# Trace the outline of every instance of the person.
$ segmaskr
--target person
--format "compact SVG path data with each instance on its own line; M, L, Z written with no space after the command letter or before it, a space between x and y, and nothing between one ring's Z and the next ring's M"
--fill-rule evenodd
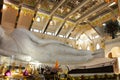
M41 39L36 36L30 31L23 28L19 28L15 29L12 33L8 34L7 35L2 27L0 27L0 49L5 50L1 52L4 53L4 51L8 51L8 55L10 54L9 52L15 52L17 54L21 54L21 55L23 54L31 56L33 59L37 60L42 63L55 63L56 61L56 60L61 64L69 64L80 63L85 62L92 59L93 57L92 52L85 50L78 50L69 46L69 45L63 43L55 40L43 39Z

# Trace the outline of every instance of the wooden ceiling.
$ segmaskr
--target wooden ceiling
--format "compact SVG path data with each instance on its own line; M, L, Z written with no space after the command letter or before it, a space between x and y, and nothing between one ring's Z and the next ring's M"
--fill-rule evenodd
M116 17L118 14L118 7L117 3L114 2L114 0L110 0L110 2L106 2L105 0L4 0L4 5L8 6L7 10L2 10L2 26L10 32L16 28L23 27L32 31L36 34L42 38L53 39L59 40L69 44L69 40L76 41L80 38L80 35L84 33L89 37L94 35L94 36L98 35L103 37L103 35L100 30L96 29L97 27L102 28L102 25L103 23L112 19L116 19Z

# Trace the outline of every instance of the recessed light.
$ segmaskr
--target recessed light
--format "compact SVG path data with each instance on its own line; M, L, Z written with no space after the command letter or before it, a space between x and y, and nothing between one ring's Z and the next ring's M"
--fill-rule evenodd
M37 17L36 20L38 22L40 22L40 17Z

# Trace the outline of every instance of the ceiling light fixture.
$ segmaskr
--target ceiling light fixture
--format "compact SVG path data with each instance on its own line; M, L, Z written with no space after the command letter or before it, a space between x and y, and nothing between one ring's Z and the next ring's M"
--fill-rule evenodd
M42 30L38 31L41 33L42 33Z
M49 5L49 7L51 10L54 6L55 5Z
M100 50L100 45L98 43L96 46L97 51L99 48Z
M39 30L37 29L33 29L34 32L39 32Z
M53 25L54 22L52 21L50 21L50 25Z
M62 35L57 35L60 37L65 37Z
M52 35L52 33L50 32L48 32L45 34Z
M69 10L71 9L67 8L67 12L71 11Z
M77 13L75 17L77 19L82 15L78 13Z
M90 48L91 47L87 46L87 50L90 50Z
M40 9L41 8L41 4L38 4L37 9Z
M62 12L63 14L64 10L63 7L62 7L59 9L61 14Z
M110 4L109 7L115 5L117 3L115 2L114 2Z
M36 22L40 22L41 20L39 16L36 18Z
M51 20L50 23L51 27L52 26L56 25L56 21L55 20Z
M104 26L106 26L106 23L101 24Z
M96 34L95 38L99 38L101 36L97 35Z
M73 40L74 38L73 37L69 37L69 39Z
M66 29L68 28L68 24L66 22L64 26L62 27Z

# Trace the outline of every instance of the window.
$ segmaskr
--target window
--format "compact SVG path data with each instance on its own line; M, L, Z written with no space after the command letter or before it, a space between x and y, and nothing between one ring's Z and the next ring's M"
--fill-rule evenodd
M100 46L97 42L96 48L97 50L100 49Z

